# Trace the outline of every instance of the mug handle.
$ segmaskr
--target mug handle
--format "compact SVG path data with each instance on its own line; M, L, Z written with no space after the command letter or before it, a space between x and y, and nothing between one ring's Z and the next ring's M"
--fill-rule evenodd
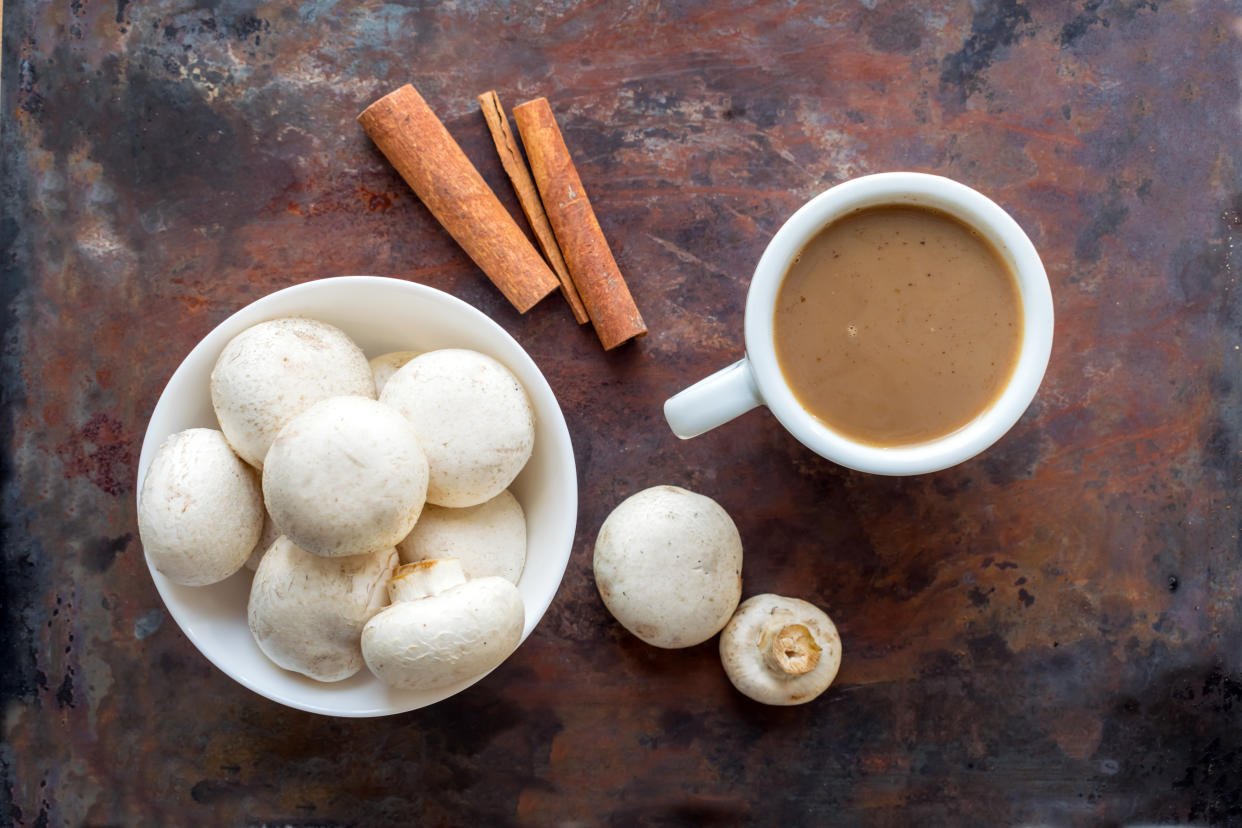
M761 398L748 359L743 359L703 379L666 400L664 407L665 416L673 432L681 439L693 438L724 424L762 404Z

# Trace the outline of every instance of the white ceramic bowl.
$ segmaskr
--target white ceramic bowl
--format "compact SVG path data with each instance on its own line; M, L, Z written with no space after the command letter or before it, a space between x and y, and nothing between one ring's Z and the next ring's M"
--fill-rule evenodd
M369 276L349 276L303 283L269 295L236 312L211 331L188 355L170 379L155 408L144 439L139 464L139 489L155 453L167 435L192 427L219 428L210 403L209 374L219 354L231 338L254 323L283 316L306 316L338 326L352 338L370 358L389 351L461 347L486 353L504 363L525 386L535 409L536 431L533 455L510 489L525 509L528 531L528 557L518 585L526 610L523 640L532 632L558 590L572 548L577 516L576 468L568 430L557 400L535 363L512 337L479 310L439 290L407 281ZM343 682L321 683L277 667L262 654L248 629L246 609L252 574L247 568L220 583L202 588L176 585L151 568L153 580L169 611L191 642L217 667L244 686L281 704L320 714L353 717L379 716L407 711L435 703L474 684L482 675L435 693L388 689L366 669Z

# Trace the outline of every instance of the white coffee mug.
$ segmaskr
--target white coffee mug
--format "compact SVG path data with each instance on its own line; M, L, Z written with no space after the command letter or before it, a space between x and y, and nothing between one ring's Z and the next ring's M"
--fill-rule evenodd
M746 357L667 399L663 410L674 433L684 439L697 436L764 404L798 441L826 459L856 470L885 475L912 475L940 470L965 461L992 445L1014 425L1032 401L1042 380L1050 356L1054 323L1053 302L1045 270L1031 241L1013 219L993 201L963 184L939 176L907 172L890 172L860 177L835 186L806 203L777 231L758 263L748 292L744 321ZM998 251L1018 281L1023 317L1023 332L1017 364L1003 392L970 422L943 437L915 444L882 447L859 442L841 434L807 411L796 399L777 364L773 339L773 316L779 288L790 263L808 241L831 222L858 209L882 205L913 205L937 209L956 217L982 234Z

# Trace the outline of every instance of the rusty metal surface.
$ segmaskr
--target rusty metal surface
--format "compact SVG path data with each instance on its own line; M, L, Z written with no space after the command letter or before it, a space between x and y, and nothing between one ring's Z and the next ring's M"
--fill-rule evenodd
M1242 199L1242 4L1080 0L1070 3L723 2L387 4L325 0L263 5L78 0L4 7L2 281L5 457L0 819L17 824L757 824L1236 823L1242 821L1242 545L1239 540ZM215 323L260 294L307 279L349 273L395 275L443 288L488 312L532 353L564 405L579 463L581 502L575 550L558 597L531 639L501 669L466 693L428 710L376 721L334 720L280 708L212 669L166 616L142 561L133 508L138 447L159 391L181 358ZM667 430L659 406L670 393L740 356L744 289L768 237L804 199L849 176L894 169L933 171L966 181L1007 207L1037 244L1051 277L1059 320L1051 367L1038 399L1017 427L985 456L936 475L892 480L847 472L803 450L762 410L684 444ZM508 106L546 94L652 334L607 356L556 295L519 317L471 265L366 140L352 119L373 98L412 80L517 214L474 97L494 86ZM713 643L682 651L657 651L629 636L607 616L589 573L594 531L623 496L655 483L676 483L717 498L734 516L745 542L745 594L773 591L814 600L833 615L844 639L844 669L828 694L799 709L765 709L738 695L723 677Z

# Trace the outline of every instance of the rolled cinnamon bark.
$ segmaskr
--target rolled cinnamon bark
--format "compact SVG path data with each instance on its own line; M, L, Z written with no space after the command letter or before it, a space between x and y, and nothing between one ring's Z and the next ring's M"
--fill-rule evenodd
M589 317L570 275L536 188L507 122L506 115L496 92L491 90L478 96L480 105L505 170L512 184L523 211L545 257L560 281L562 293L569 305L576 321L580 324L587 322Z
M357 117L358 122L445 229L520 312L524 312L557 287L560 283L438 118L411 84L407 84L373 103Z
M605 350L648 332L607 243L546 99L539 98L516 106L513 113L544 206L572 277Z

